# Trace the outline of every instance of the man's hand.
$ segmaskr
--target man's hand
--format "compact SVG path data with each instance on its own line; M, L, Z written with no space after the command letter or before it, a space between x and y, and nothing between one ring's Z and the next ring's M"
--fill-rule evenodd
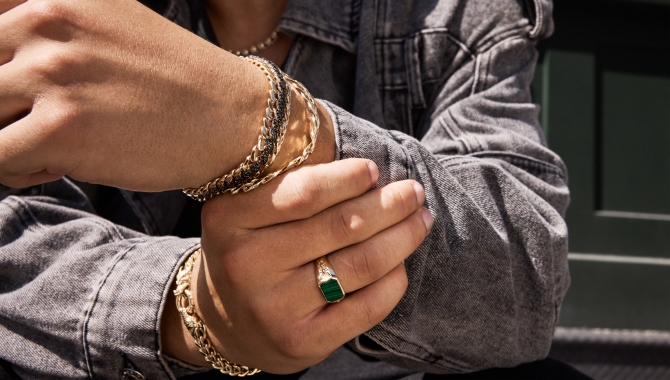
M254 66L220 49L158 15L134 0L97 1L85 0L0 0L0 183L14 187L23 187L59 178L65 174L79 180L136 190L153 191L198 186L238 166L256 142L267 102L269 84L263 73Z
M421 243L432 227L432 216L422 205L424 201L423 187L411 180L394 183L379 189L368 191L377 181L377 168L370 160L350 159L327 164L301 167L274 181L249 193L216 197L204 204L202 246L204 254L195 266L192 286L196 306L219 352L230 361L275 373L291 373L318 363L338 347L382 321L392 310L404 294L408 283L403 262ZM168 300L161 337L167 354L195 364L206 365L180 320L172 301ZM317 285L313 260L327 253L347 295L340 303L327 304ZM181 334L174 333L181 327Z

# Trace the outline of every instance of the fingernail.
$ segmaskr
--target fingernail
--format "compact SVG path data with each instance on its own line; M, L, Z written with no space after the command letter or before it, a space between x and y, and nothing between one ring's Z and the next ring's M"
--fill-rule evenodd
M367 164L371 177L373 184L376 184L378 180L379 173L377 165L372 161L368 161Z
M426 227L430 232L434 222L434 219L431 213L428 209L424 208L422 211L422 217Z
M425 193L424 189L420 184L416 183L413 185L418 204L421 205L424 203L425 197Z

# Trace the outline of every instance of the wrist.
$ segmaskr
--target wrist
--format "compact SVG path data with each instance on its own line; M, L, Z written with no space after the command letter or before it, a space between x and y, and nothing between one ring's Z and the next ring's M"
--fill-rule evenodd
M161 321L160 333L161 337L161 349L162 353L173 358L192 365L204 367L209 367L210 365L200 353L179 312L176 306L176 298L174 294L176 287L174 280L167 295ZM202 256L195 263L192 274L192 279L191 284L194 296L196 295L197 289L193 287L197 282L200 271Z

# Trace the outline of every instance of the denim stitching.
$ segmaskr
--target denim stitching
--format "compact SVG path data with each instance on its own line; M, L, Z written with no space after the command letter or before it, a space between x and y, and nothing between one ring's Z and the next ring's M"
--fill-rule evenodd
M382 325L375 326L398 340L405 344L407 344L421 351L425 354L430 357L430 363L438 364L438 361L442 361L453 366L452 368L444 366L442 367L449 369L457 368L461 369L462 367L460 365L445 358L440 355L435 354L422 347L399 336L393 332L388 330ZM424 362L428 360L419 358L406 352L401 350L397 350L398 352L402 352L402 354L420 362Z
M476 56L475 65L475 69L473 79L473 83L471 92L470 96L472 96L476 94L479 80L480 78L481 55L480 54Z
M92 365L90 357L90 352L87 341L88 327L91 317L92 312L97 302L101 290L115 267L131 249L135 247L137 243L134 243L124 251L118 254L113 262L108 269L106 274L101 280L95 292L94 297L91 301L90 305L85 314L82 329L82 340L87 369L88 370L89 378L93 379L92 369Z

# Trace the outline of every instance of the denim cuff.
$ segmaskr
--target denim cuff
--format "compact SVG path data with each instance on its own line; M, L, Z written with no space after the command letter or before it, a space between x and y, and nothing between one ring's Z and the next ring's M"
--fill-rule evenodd
M89 373L94 377L108 378L121 375L126 371L137 371L147 378L175 378L173 372L161 353L160 323L164 307L171 307L165 304L166 298L172 286L177 272L182 263L199 244L199 239L181 239L173 237L166 238L134 239L136 243L117 255L114 261L110 263L92 294L94 298L86 312L83 331L83 340Z

